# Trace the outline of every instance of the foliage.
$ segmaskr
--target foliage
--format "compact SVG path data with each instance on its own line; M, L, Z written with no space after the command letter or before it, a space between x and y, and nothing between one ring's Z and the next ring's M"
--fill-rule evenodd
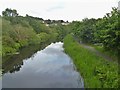
M32 18L28 16L26 16L27 21L29 22L30 26L32 26L32 27L36 32L37 34L41 32L45 32L48 33L49 31L48 32L49 28L39 20L37 20L32 17Z
M14 17L18 16L18 14L16 10L14 8L13 10L8 8L6 10L2 12L3 16L8 17Z
M119 13L118 15L118 9L116 8L111 8L114 10L110 11L112 12L105 15L107 16L104 16L101 20L100 19L96 25L97 33L98 33L97 37L103 44L105 49L110 50L117 51L120 47L119 48L120 42L120 29L118 25L118 17Z
M10 21L6 20L3 18L2 21L2 36L3 44L2 42L3 48L3 55L5 55L7 53L14 53L21 47L28 45L30 42L29 42L31 38L35 37L36 34L35 34L34 30L30 27L26 28L28 27L24 27L21 25L20 24L12 25Z
M79 42L82 41L83 43L96 44L103 45L105 50L110 51L114 51L114 53L118 54L118 51L120 51L120 29L118 21L120 16L118 15L120 15L118 11L118 8L112 8L112 11L111 12L106 14L103 18L93 19L94 18L90 19L86 18L81 21L72 22L73 26L72 27L72 32L76 38Z
M102 58L95 55L95 54L88 50L82 47L83 46L79 44L79 43L75 41L71 35L67 35L64 40L64 45L65 51L73 60L73 61L75 64L77 68L77 69L80 73L84 79L85 87L88 88L97 88L95 87L100 88L118 88L118 64L114 62L107 61Z
M81 41L85 43L94 43L93 39L94 39L95 25L96 20L92 18L93 19L84 18L86 19L82 19L84 20L80 22L73 22L73 33L75 37L76 35L76 39L77 38Z
M62 40L67 33L68 26L64 26L60 24L56 26L52 25L54 26L47 26L45 25L47 24L43 23L43 19L35 17L34 17L27 15L25 17L21 16L18 15L17 10L13 9L14 10L10 9L7 8L2 14L3 14L2 19L2 32L3 30L2 35L2 39L3 43L2 44L3 48L2 55L4 56L8 54L12 54L17 52L18 51L23 47L30 45L37 44L44 44L57 41L58 40Z
M66 35L70 33L71 29L71 25L65 25L60 24L56 25L51 25L50 28L54 31L56 31L58 35L57 36L57 41L62 41Z

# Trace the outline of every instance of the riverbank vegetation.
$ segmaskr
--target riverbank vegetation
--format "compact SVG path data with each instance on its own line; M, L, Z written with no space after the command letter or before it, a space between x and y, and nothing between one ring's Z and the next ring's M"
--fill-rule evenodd
M68 21L66 22L62 20L53 20L47 19L49 20L43 20L42 18L34 17L30 16L26 14L26 16L20 16L16 10L14 9L7 9L1 13L3 14L0 18L2 21L0 25L0 29L2 26L2 39L4 42L2 43L3 49L2 54L3 56L9 53L14 53L18 51L22 47L27 46L31 44L39 44L43 43L48 42L62 41L67 34L72 33L78 42L80 42L88 44L95 45L96 49L101 50L97 47L99 47L105 50L102 51L112 52L112 56L113 54L115 58L119 56L118 52L120 51L120 31L118 20L119 15L120 15L117 8L112 8L112 12L108 13L102 18L95 19L93 18L90 19L86 18L81 21L74 21L70 23Z
M111 53L114 54L115 57L118 57L119 56L120 46L120 29L118 20L120 19L120 15L118 11L118 8L112 8L112 11L109 13L108 13L102 18L95 19L93 18L90 19L86 18L81 21L76 21L72 22L72 31L71 31L78 42L86 43L89 44L96 45L102 48L102 46L104 50L109 52L113 52Z
M15 9L9 9L7 8L6 10L2 12L3 14L3 15L0 19L2 19L2 22L0 22L1 23L0 26L2 26L2 42L3 40L2 47L3 47L2 51L2 55L4 56L9 54L13 54L17 52L19 52L20 48L24 47L29 45L40 44L40 45L44 43L45 44L49 42L49 43L62 40L63 38L66 34L66 26L62 25L63 24L58 24L57 26L53 24L51 26L47 26L49 25L41 18L34 17L27 15L24 17L19 15Z
M111 62L104 59L100 57L96 56L96 54L86 49L76 41L74 39L72 36L73 35L67 35L64 40L64 45L65 51L73 60L74 64L75 64L77 69L80 73L84 80L85 86L85 88L97 88L95 87L100 88L118 88L118 63L117 63L113 61L111 61Z
M79 72L80 72L84 79L86 89L87 88L118 88L119 74L118 66L120 58L119 59L120 45L120 34L119 19L120 15L117 8L112 8L112 12L108 13L102 18L95 19L93 18L90 19L86 18L81 21L73 21L71 24L71 35L66 36L66 37L64 40L64 45L65 51L73 60ZM83 43L94 47L94 48L102 53L112 59L112 61L106 59L98 56L94 53L85 48L81 45L79 44Z

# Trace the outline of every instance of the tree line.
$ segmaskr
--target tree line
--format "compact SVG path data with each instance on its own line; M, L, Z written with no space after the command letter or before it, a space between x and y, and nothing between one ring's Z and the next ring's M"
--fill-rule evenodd
M4 11L2 12L2 16L0 16L0 19L2 19L2 36L3 44L2 42L3 50L2 54L4 55L8 53L13 53L20 49L22 47L32 44L39 44L43 43L48 42L62 41L65 36L70 33L80 42L85 43L98 45L103 46L103 47L105 50L114 52L114 54L119 56L118 53L120 50L120 29L119 25L120 15L118 10L119 9L114 7L110 13L106 13L106 14L104 17L96 19L94 18L89 18L91 19L86 18L81 21L76 21L70 22L72 23L67 22L65 23L69 23L68 25L61 25L66 22L65 21L61 20L56 21L54 20L45 20L41 18L29 16L27 13L25 17L19 15L16 9L8 9L8 8ZM49 24L49 26L46 26L46 24ZM57 25L54 24L57 23ZM50 21L50 25L49 23Z
M18 10L12 9L7 9L9 8L5 9L6 10L2 12L2 16L0 16L0 19L2 19L1 25L0 27L2 27L2 55L4 56L8 54L12 54L20 50L20 48L30 45L37 44L41 44L39 45L44 44L54 42L62 40L62 39L65 35L65 32L67 28L66 27L68 26L65 26L59 23L56 27L56 25L46 26L46 23L43 23L43 19L41 18L34 17L27 15L24 17L19 15L17 11Z

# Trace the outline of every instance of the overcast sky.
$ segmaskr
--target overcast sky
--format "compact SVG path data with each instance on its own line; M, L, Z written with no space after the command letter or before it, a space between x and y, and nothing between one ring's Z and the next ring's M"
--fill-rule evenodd
M61 19L66 21L66 20L70 21L75 20L82 20L82 19L87 17L90 18L98 18L102 17L108 12L110 12L112 7L117 7L118 5L118 1L120 0L0 0L0 14L3 13L1 12L7 8L16 9L20 15L25 16L27 14L32 16L39 17L45 19L50 19L59 20Z

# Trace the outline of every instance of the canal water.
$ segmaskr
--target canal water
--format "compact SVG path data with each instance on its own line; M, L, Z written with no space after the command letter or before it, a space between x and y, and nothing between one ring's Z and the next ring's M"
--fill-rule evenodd
M5 88L83 88L84 86L82 78L78 72L77 72L73 63L71 59L68 55L64 53L63 43L59 42L55 43L52 43L44 49L43 50L39 50L30 56L26 58L23 59L22 57L26 54L28 54L25 52L31 52L31 50L29 49L25 49L28 51L23 51L24 55L17 55L13 57L7 58L6 62L4 63L3 64L3 68L4 70L2 80L2 87Z

